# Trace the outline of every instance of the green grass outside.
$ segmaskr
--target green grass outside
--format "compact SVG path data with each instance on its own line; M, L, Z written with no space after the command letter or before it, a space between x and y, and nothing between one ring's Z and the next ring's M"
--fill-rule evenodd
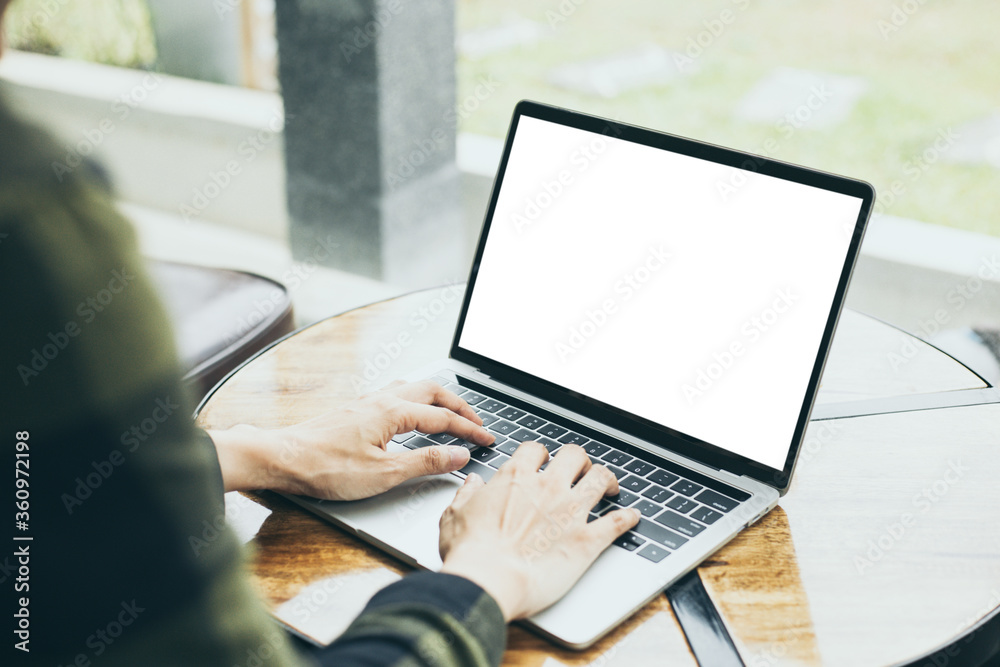
M897 30L883 37L877 21L890 21L894 4L902 9L903 1L839 0L712 0L697 2L654 0L547 0L458 0L459 31L498 25L512 13L543 24L547 35L537 43L477 60L459 59L459 101L472 94L479 77L491 76L503 85L464 121L463 130L503 137L513 104L525 97L762 154L767 138L773 138L779 145L776 158L868 180L883 194L898 180L906 190L884 212L1000 236L1000 170L986 166L960 165L939 160L917 176L905 167L934 142L938 132L1000 110L1000 78L996 75L1000 46L995 34L1000 5L984 0L909 0L916 9ZM863 77L870 87L846 122L828 129L799 129L788 138L774 126L738 121L732 112L742 97L763 77L779 65ZM647 42L680 52L726 9L734 19L697 59L698 72L672 84L638 91L607 100L556 88L545 81L552 67L611 55ZM559 7L577 7L564 18Z

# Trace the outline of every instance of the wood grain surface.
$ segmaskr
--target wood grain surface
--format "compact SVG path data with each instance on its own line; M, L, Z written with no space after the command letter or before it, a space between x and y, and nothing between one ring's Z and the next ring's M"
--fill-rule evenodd
M698 571L749 667L772 665L889 665L942 645L997 606L1000 596L1000 488L994 481L1000 466L1000 404L816 422L810 425L792 489L775 510L707 560ZM201 409L198 423L205 428L224 428L244 422L270 429L312 417L447 355L458 312L461 288L449 286L420 292L345 313L309 327L252 360L214 392ZM271 605L286 601L311 582L338 574L383 568L403 573L403 564L268 492L251 495L273 511L253 542L253 574ZM913 343L920 353L895 366L887 355L906 342L899 331L853 312L844 317L822 388L828 400L981 386L978 379L935 350ZM660 597L586 652L563 650L517 626L510 628L505 665L647 664L696 665L665 597Z

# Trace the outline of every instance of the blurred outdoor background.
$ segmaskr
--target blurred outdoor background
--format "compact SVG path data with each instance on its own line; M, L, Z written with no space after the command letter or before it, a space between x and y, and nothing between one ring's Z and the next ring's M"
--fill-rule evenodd
M718 0L691 2L652 0L539 2L532 0L457 0L458 100L465 99L484 76L499 82L501 87L472 113L460 115L459 131L502 138L516 100L533 99L761 154L769 137L780 144L773 157L871 181L883 199L880 211L936 224L1000 235L1000 120L996 118L1000 81L993 70L1000 59L1000 41L995 37L994 4L987 0L955 0L892 2L864 0ZM6 30L11 47L120 66L153 69L157 63L157 46L147 0L18 0L11 8ZM215 14L249 12L256 32L241 44L254 75L244 84L277 91L273 0L203 2ZM829 105L785 125L761 103L761 93L781 94L783 81L796 75L787 68L806 71L833 93ZM928 151L941 131L954 142L945 151ZM895 181L906 192L886 201ZM56 4L66 5L46 20L38 21Z

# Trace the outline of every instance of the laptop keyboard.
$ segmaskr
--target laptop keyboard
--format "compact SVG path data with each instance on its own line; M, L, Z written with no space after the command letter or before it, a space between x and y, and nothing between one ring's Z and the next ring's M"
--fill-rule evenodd
M413 432L396 435L393 440L411 449L437 445L459 445L470 448L470 462L458 472L467 473L475 472L487 481L508 461L521 442L532 440L542 443L552 455L567 443L579 444L589 455L593 463L605 465L618 479L620 491L617 495L603 498L591 509L588 522L607 512L624 507L632 507L642 514L640 524L614 541L613 545L658 563L750 497L748 493L690 471L687 475L674 464L669 470L631 455L611 443L588 437L579 432L581 428L562 418L556 423L510 404L510 399L498 395L492 396L438 376L433 379L463 398L483 420L485 428L497 438L491 447L481 447L444 433L430 435Z

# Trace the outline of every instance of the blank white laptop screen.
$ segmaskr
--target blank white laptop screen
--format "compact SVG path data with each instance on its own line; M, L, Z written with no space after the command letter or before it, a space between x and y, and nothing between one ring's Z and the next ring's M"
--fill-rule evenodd
M861 206L860 199L525 116L520 117L458 346L776 469L783 467Z

